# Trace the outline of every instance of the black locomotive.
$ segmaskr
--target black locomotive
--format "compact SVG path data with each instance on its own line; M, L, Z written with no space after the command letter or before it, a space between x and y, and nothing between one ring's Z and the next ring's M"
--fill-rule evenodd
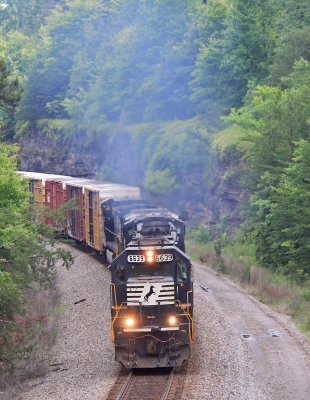
M120 252L111 263L112 280L111 288L112 339L115 345L115 359L128 368L146 368L179 366L190 357L190 345L193 335L193 289L191 267L191 263L184 251L184 241L185 229L184 222L174 214L165 209L148 206L140 202L127 202L113 203L113 214L118 216L119 222L122 234L118 236Z

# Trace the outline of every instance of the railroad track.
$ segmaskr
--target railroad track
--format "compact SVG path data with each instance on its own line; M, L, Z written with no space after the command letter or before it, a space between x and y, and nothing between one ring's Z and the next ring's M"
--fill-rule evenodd
M123 372L119 375L106 400L173 400L177 399L179 400L183 391L185 370L184 368L178 370L170 368L154 370L135 370L126 374Z

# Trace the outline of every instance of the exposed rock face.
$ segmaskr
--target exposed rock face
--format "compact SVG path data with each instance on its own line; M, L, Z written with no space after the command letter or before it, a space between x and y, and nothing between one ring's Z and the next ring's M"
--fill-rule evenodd
M33 129L22 139L20 156L21 164L20 169L24 170L82 177L94 178L104 164L109 168L108 179L126 184L142 186L143 172L139 170L138 162L134 158L131 152L130 139L125 130L123 134L118 136L112 143L90 143L86 135L81 132L75 135L71 142L67 142L48 137L37 129ZM238 184L238 170L248 167L240 163L233 168L229 165L214 156L212 168L208 173L196 167L182 178L182 182L178 190L166 196L157 196L144 192L144 197L154 204L162 205L174 211L182 216L186 215L191 224L204 224L208 225L217 223L222 215L228 215L230 225L232 229L240 224L240 202L247 196L246 192L241 190Z
M241 221L240 214L240 207L242 200L248 197L248 193L240 188L238 183L239 175L238 170L248 167L246 165L236 164L233 169L226 163L215 157L213 161L212 168L206 176L205 172L197 168L191 171L191 174L183 177L183 182L178 191L164 198L158 200L164 205L180 214L185 213L191 225L202 224L211 225L219 222L221 216L228 215L231 230L240 225Z
M74 136L70 143L60 140L55 141L55 139L48 137L36 129L32 129L22 140L20 144L21 150L19 157L21 161L20 169L23 170L74 176L78 177L94 177L95 173L98 169L98 162L97 154L82 133Z

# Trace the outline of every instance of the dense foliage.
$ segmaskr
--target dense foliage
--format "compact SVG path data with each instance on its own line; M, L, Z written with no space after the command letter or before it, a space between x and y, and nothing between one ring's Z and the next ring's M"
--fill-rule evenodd
M33 223L34 216L29 208L27 183L18 175L13 172L17 169L16 160L16 147L2 144L0 148L0 322L0 368L3 361L9 361L12 350L7 354L10 339L14 339L14 334L11 338L10 333L14 325L15 315L23 313L25 308L24 299L25 290L36 283L43 285L48 284L54 275L56 262L60 259L68 268L72 262L71 253L61 248L54 249L52 245L54 241L52 234L43 223Z
M15 117L16 108L20 100L21 94L21 90L18 78L16 77L11 77L9 69L6 62L3 58L0 58L0 121L2 121L0 131L0 139L9 139L14 137L14 133Z
M309 138L310 130L309 122L310 110L310 63L302 58L294 64L292 73L282 79L284 88L268 86L258 86L252 91L250 100L238 111L233 111L226 119L231 125L217 135L215 142L222 151L231 146L236 146L246 159L250 167L242 176L242 184L253 192L246 209L246 222L244 228L244 240L249 241L254 244L257 258L262 265L277 268L286 273L304 278L310 274L309 253L309 233L307 226L309 183L305 172L310 166L307 151L310 144Z
M212 167L212 160L219 155L229 164L230 160L244 159L248 167L239 171L240 185L252 195L244 206L246 222L243 228L243 240L255 246L257 259L261 264L300 277L309 273L308 254L309 233L305 222L307 213L307 181L299 175L306 170L309 138L310 22L310 4L308 0L288 0L281 2L274 0L57 0L8 1L7 6L0 9L1 28L0 55L6 58L11 71L23 84L24 90L17 116L16 132L22 134L28 126L46 127L50 133L56 130L69 138L81 132L100 150L102 158L102 178L141 184L149 191L159 194L178 193L183 184L191 180L192 172L200 170L200 179L205 179ZM19 92L12 79L8 84L17 98ZM7 129L6 138L12 138L12 129Z

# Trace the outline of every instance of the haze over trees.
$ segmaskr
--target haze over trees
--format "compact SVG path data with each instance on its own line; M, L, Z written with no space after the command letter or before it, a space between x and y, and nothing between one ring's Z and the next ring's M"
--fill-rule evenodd
M0 42L0 55L5 58L13 75L18 77L24 89L16 116L16 136L25 135L30 127L38 127L49 133L71 138L82 132L95 144L106 143L106 151L102 156L105 161L118 158L115 144L122 139L130 150L138 175L132 177L131 183L143 185L146 189L157 194L176 193L195 171L200 171L202 181L208 175L215 157L221 157L228 164L244 159L248 167L237 172L240 186L251 194L244 207L246 223L243 227L243 240L254 246L258 262L305 280L310 271L309 256L309 229L307 223L309 183L305 174L309 163L310 5L309 0L207 0L65 0L61 1L31 0L8 1L6 8L0 10L1 33ZM116 171L106 161L101 174L106 179L122 180L122 171ZM12 129L3 129L2 136L12 141Z

